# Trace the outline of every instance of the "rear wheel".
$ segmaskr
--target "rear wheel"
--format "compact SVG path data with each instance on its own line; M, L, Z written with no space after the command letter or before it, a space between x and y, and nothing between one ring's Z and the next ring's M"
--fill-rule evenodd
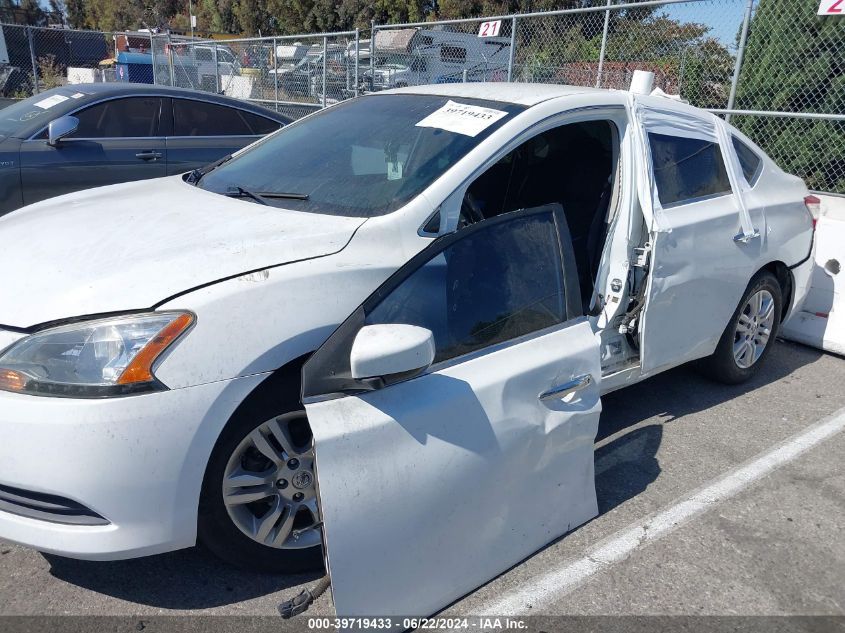
M304 410L292 410L272 416L249 407L230 422L217 444L208 465L201 495L198 529L200 541L221 558L240 567L264 572L296 572L317 569L321 566L321 533L316 525L318 518L313 441Z
M782 290L776 277L768 272L762 272L751 281L738 307L727 326L713 355L700 361L700 367L707 375L715 380L728 384L737 384L747 381L756 373L770 350L779 328L782 311Z

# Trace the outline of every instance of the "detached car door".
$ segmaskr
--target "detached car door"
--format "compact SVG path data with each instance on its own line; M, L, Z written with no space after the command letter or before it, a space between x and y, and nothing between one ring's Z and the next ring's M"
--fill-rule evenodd
M167 136L168 174L178 174L209 164L254 142L264 135L280 128L280 123L251 112L220 104L190 99L172 98L172 130Z
M160 97L139 96L107 100L87 107L72 114L80 120L77 130L53 146L48 145L46 130L35 138L22 143L20 152L21 162L21 176L24 204L29 204L47 198L78 190L118 183L166 176L165 140L158 131L162 102Z
M555 205L505 214L438 239L397 272L336 330L303 368L303 397L315 440L317 476L327 561L338 616L428 616L598 514L594 481L593 448L601 408L599 345L586 319L581 316L578 280L562 207ZM415 347L401 333L407 330L431 334L431 358L422 358L414 371L408 371L407 352Z
M720 122L712 115L695 116L686 112L679 112L661 104L640 109L638 116L644 132L644 149L651 200L653 223L653 239L648 290L642 325L642 368L649 373L709 355L713 352L759 263L761 247L760 233L752 225L734 171L729 137L724 137ZM650 105L657 99L644 98Z

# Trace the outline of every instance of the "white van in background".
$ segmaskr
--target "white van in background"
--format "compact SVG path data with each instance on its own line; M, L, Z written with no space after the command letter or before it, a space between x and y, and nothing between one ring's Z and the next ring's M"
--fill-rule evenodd
M377 31L375 38L375 58L370 69L362 73L366 87L375 90L381 90L415 85L506 80L510 46L510 38L498 37L481 38L474 34L441 30L408 28Z

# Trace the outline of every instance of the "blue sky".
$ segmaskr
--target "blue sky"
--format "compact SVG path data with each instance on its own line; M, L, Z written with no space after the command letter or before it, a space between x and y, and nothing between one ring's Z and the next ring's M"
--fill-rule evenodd
M691 2L672 5L657 10L667 13L671 18L686 22L696 22L704 24L712 28L711 34L718 39L731 50L735 51L737 34L741 26L747 4L746 0L727 0L715 1L711 0L707 2Z

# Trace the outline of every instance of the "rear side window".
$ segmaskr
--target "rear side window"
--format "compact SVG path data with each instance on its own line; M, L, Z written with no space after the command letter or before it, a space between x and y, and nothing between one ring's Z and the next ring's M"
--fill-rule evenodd
M718 144L704 140L652 133L648 134L660 202L664 206L679 204L707 197L731 193L730 184L720 149Z
M755 184L761 170L762 164L762 158L748 146L737 138L732 136L732 142L740 163L746 181L751 185Z
M173 99L174 136L212 136L251 135L255 134L244 116L244 112L234 108L212 103L182 99Z
M133 97L107 101L82 110L73 115L79 119L78 129L68 138L119 138L152 137L156 135L161 104L161 100L156 97Z
M378 304L367 316L366 324L400 323L416 325L430 329L435 336L435 362L443 361L566 322L566 303L557 229L552 212L519 217L486 225L479 223L478 228L444 249L410 275Z
M275 131L282 127L280 123L256 114L244 111L241 111L241 115L245 120L255 135L264 135Z
M445 63L464 63L466 60L466 49L462 47L444 45L441 49L441 61Z

